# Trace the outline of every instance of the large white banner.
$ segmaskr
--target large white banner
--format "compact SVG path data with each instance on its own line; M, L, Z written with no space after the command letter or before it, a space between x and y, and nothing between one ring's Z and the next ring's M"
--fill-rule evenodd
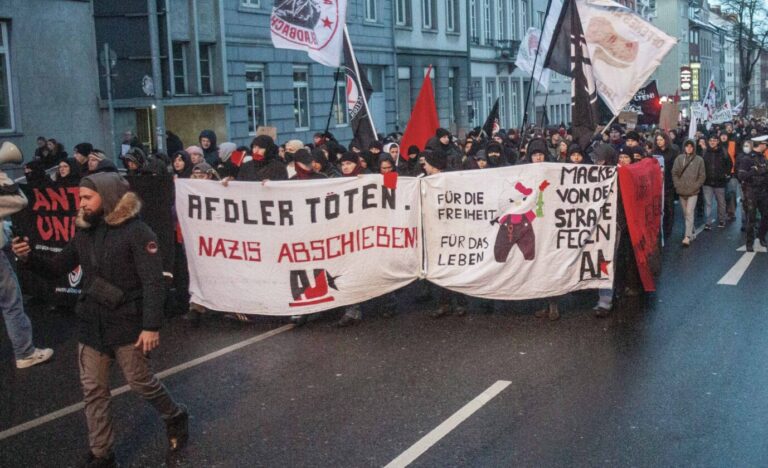
M537 51L541 47L540 36L540 30L536 28L530 28L520 45L515 63L515 65L527 74L533 74L534 79L539 82L540 86L546 91L548 91L550 80L550 76L551 70L543 67L547 54L548 46L540 50L537 57ZM534 62L536 71L534 71Z
M614 115L618 115L623 107L630 101L636 92L645 83L677 41L627 8L613 1L607 0L576 0L577 6L589 51L593 71L598 92Z
M182 179L176 181L176 206L189 267L191 301L214 310L250 314L283 315L303 314L361 302L405 286L419 276L422 258L419 200L419 180L411 178L387 179L386 185L381 175L368 175L354 178L257 183L251 182L231 182L227 188L214 181Z
M582 289L611 287L614 268L614 249L616 238L616 167L604 166L542 163L496 169L446 173L426 178L422 201L426 249L427 279L441 286L469 295L502 300L519 300L555 296Z

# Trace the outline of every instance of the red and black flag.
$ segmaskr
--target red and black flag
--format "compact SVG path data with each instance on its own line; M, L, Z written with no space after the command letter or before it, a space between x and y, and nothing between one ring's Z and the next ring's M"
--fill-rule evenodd
M583 148L588 147L599 120L598 98L591 60L584 32L575 0L565 0L552 40L545 62L545 67L561 74L572 78L572 122L574 138Z
M489 114L486 119L484 124L482 128L482 132L489 138L492 138L494 134L500 130L499 107L499 99L497 98Z
M367 150L370 144L378 139L377 137L371 116L368 101L373 92L373 88L367 78L364 68L358 63L346 27L344 33L344 61L343 68L346 75L346 91L347 109L353 133L352 143L357 145L362 150Z

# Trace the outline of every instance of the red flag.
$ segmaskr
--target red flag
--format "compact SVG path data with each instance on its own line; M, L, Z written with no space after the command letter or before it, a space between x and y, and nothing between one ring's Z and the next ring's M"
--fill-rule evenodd
M404 159L408 160L408 148L412 145L416 145L420 150L424 150L425 145L429 139L435 136L436 131L439 127L439 120L436 108L432 83L430 76L432 70L431 65L426 75L403 136L401 140L401 155Z
M645 291L650 292L655 291L654 277L659 274L660 264L659 234L661 221L662 189L663 173L658 162L655 158L646 158L638 163L618 168L618 174L622 200L639 274Z

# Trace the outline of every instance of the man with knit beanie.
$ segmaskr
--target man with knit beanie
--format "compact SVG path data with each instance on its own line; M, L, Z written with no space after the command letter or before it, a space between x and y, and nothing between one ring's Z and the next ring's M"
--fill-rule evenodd
M148 368L149 353L159 345L165 293L161 257L156 236L147 225L137 218L142 207L138 196L131 192L126 181L118 173L99 173L82 178L80 185L80 210L75 223L79 229L71 241L61 252L51 259L44 258L32 250L27 239L14 239L13 252L27 267L50 278L60 277L80 265L83 277L82 293L77 303L79 325L78 363L83 391L90 449L84 464L89 467L116 467L111 411L109 382L111 363L117 361L130 387L154 407L165 421L170 450L175 451L185 445L188 437L188 415L186 409L175 402L160 381Z

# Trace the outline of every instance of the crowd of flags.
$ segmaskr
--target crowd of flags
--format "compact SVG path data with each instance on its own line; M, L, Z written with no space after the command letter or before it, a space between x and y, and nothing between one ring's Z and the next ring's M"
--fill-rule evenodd
M648 97L651 84L658 100L655 82L643 86L675 44L677 40L652 25L629 9L611 0L549 0L542 27L527 30L514 64L523 71L531 74L532 81L547 91L551 71L572 78L572 124L575 140L584 145L592 136L600 120L599 99L616 116L630 103L636 104L638 94ZM340 67L346 75L346 100L354 141L363 148L378 138L368 103L372 90L363 67L357 60L346 25L346 0L333 0L317 3L300 0L276 0L271 19L272 40L275 47L306 51L313 60L330 67ZM406 150L411 144L422 148L427 140L433 136L439 125L430 72L427 72L401 143ZM717 91L715 84L711 79L704 100L698 108L698 120L714 120L719 112L716 107ZM482 127L482 132L489 136L499 129L498 98ZM723 109L733 113L740 112L742 103L732 109L727 101Z

